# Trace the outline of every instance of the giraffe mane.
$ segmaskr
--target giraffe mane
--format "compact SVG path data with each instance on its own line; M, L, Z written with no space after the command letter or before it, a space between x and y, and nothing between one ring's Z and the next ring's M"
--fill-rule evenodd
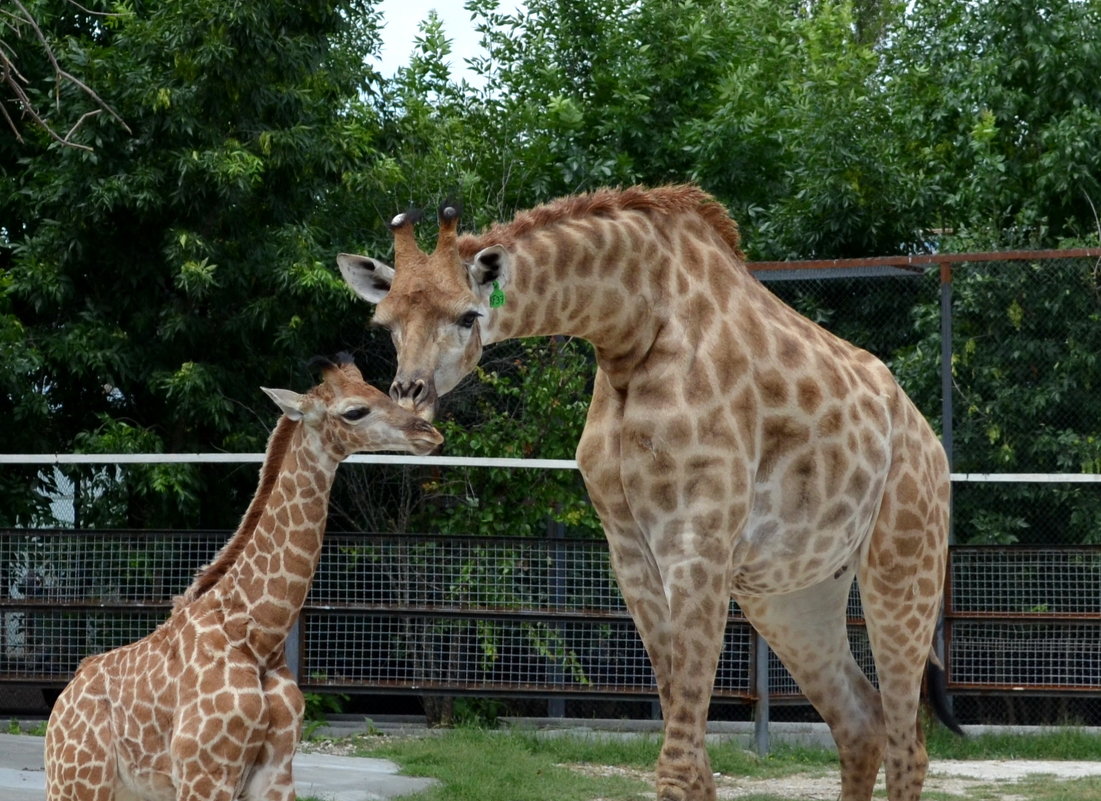
M718 234L740 260L744 260L738 226L718 200L695 185L679 184L649 189L637 186L624 189L600 189L590 193L562 198L517 214L511 222L495 224L482 234L461 236L457 242L461 258L469 259L479 250L492 244L507 246L539 229L559 222L594 216L612 216L621 211L640 211L661 214L695 213L704 219Z
M214 586L236 561L250 540L261 517L279 476L281 467L297 424L283 414L279 419L268 441L258 487L236 531L211 562L197 572L195 579L182 596L175 599L174 606L178 608L199 598Z

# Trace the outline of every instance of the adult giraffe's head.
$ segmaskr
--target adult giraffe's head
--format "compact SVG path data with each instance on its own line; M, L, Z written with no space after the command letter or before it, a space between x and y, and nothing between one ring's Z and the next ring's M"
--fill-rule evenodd
M344 279L360 297L377 305L372 322L389 330L397 352L398 368L389 392L393 399L422 418L432 420L437 412L439 397L450 390L477 365L483 349L482 326L492 307L491 296L508 282L507 259L503 249L495 245L478 252L468 265L460 259L457 243L458 207L444 204L439 213L440 228L436 248L430 255L419 249L412 229L420 214L409 212L400 214L389 223L395 239L395 263L393 267L373 258L341 253L336 259Z

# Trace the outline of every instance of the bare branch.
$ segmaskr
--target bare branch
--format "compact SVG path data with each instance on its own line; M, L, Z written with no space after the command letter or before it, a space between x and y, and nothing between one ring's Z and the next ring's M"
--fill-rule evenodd
M105 111L118 122L128 133L132 132L120 115L84 82L62 68L47 38L35 19L20 0L10 0L19 13L4 10L3 15L9 18L6 24L18 35L20 26L29 26L49 62L54 73L56 106L60 107L61 86L67 82L75 86L91 99L98 109L84 113L63 138L58 134L44 115L33 103L27 93L26 88L29 82L19 71L11 55L15 51L0 40L0 85L6 85L22 115L47 132L52 139L65 146L91 151L91 147L72 141L72 136L86 119ZM15 120L4 105L0 103L0 112L20 143L24 141ZM89 14L105 15L103 13L90 11L73 0L67 0L74 6Z

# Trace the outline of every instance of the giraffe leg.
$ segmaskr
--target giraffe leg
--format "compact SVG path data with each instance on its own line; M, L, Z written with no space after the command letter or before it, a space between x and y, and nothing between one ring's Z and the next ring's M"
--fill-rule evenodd
M177 794L176 801L236 801L243 787L249 770L260 754L268 724L268 708L254 664L214 661L205 666L195 685L199 687L212 686L210 690L198 694L178 711L170 744L172 777Z
M263 684L268 710L268 727L265 740L250 771L242 797L246 801L294 801L296 796L292 767L292 762L300 736L305 707L304 699L288 668L284 664L266 675Z
M705 555L690 544L707 540L691 534L680 538L676 557L658 560L669 608L669 646L671 650L666 709L665 737L657 771L658 799L675 801L716 798L716 790L705 741L709 706L729 613L728 567L731 562L727 553Z
M870 644L875 660L886 730L886 782L889 801L918 801L929 763L918 716L922 681L941 608L946 561L950 487L945 454L932 436L916 437L915 426L925 426L914 408L906 405L894 447L896 455L889 472L879 513L858 569L858 579Z
M845 611L853 574L847 570L841 577L800 591L779 596L737 597L737 601L748 619L765 638L792 675L808 699L829 726L837 747L841 766L841 801L870 801L885 749L884 719L879 695L852 656L847 635Z
M886 780L889 801L918 801L929 763L919 718L921 686L934 635L940 604L941 581L933 577L919 578L909 573L903 581L893 570L884 570L877 560L869 559L861 570L860 579L862 598L869 639L876 664L886 728ZM921 594L920 589L923 585L936 586L934 591Z
M724 631L727 610L726 595L705 601L701 594L710 594L707 589L689 594L680 590L671 593L672 605L663 588L662 572L639 532L618 531L608 537L615 574L625 600L651 661L657 683L664 724L664 742L657 768L658 799L710 801L715 798L715 786L704 741L708 707ZM701 632L701 625L708 614L702 610L710 610L714 620ZM679 573L690 569L685 563L671 569Z
M719 564L724 572L730 561L728 553L712 554L707 558L676 546L700 539L692 532L670 521L665 522L661 539L667 549L662 557L655 553L647 534L636 523L623 487L621 427L622 400L598 370L586 425L576 454L592 501L604 526L616 579L654 669L662 709L665 737L657 768L657 794L659 801L712 801L715 797L714 781L704 743L708 707L729 606L725 583L711 581L709 576Z

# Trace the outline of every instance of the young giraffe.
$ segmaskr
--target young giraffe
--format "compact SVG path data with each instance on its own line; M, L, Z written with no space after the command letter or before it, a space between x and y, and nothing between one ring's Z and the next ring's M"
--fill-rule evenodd
M177 601L171 616L151 634L134 643L84 660L52 710L44 743L48 801L292 801L296 797L291 767L304 713L304 700L285 663L284 642L303 605L320 555L332 482L339 463L354 451L393 450L425 454L442 444L442 436L429 424L405 410L363 380L349 358L339 365L325 364L322 383L304 396L282 389L264 389L284 412L269 440L258 489L236 533Z
M653 664L665 723L664 743L657 766L657 796L673 801L716 797L704 741L707 712L732 594L831 728L842 765L842 799L868 801L885 754L890 801L912 801L919 796L928 762L918 720L919 694L941 603L948 526L949 474L944 451L931 428L879 360L799 316L752 277L745 266L736 225L714 199L693 186L604 190L543 205L479 236L456 236L457 211L444 208L436 250L429 256L417 248L408 214L394 218L395 269L373 259L341 253L337 263L352 289L376 306L373 322L390 330L399 361L390 396L430 420L439 399L476 365L485 344L516 337L563 334L586 338L595 348L598 367L592 401L576 456L589 493L605 529L617 580ZM878 693L857 665L846 640L846 602L856 574L881 688Z

